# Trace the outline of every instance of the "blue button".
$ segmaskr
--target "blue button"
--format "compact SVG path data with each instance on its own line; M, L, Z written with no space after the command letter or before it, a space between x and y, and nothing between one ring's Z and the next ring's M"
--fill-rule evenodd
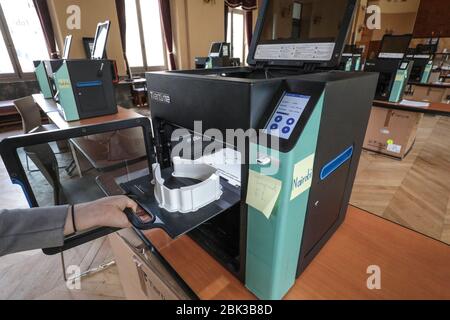
M283 119L283 117L282 116L278 116L275 118L275 122L280 123Z
M276 130L280 127L276 124L272 124L270 128L272 130Z
M288 134L291 130L291 128L289 127L284 127L282 130L283 134Z
M295 119L291 118L287 120L287 124L289 125L293 125L295 123Z

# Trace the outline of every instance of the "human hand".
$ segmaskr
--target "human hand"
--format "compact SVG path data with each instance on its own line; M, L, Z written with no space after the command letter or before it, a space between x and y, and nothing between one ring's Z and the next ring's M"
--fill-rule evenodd
M125 196L114 196L100 199L92 202L76 205L74 209L75 226L77 231L82 231L97 227L128 228L132 226L124 213L125 208L129 208L136 212L138 208L137 203ZM72 225L68 222L71 218L70 212L66 224L66 229ZM65 233L70 235L70 232Z

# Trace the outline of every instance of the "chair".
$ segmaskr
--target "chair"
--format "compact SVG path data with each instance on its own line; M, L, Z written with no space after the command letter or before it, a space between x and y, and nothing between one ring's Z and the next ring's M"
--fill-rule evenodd
M52 124L47 125L43 125L41 120L41 116L39 108L32 97L30 96L24 98L18 99L13 102L22 119L22 122L24 134L29 134L32 130L38 132L49 131L58 129L56 125Z
M26 147L24 149L25 153L33 162L53 189L54 204L57 205L69 204L73 205L93 201L104 197L104 194L98 185L97 185L94 177L85 176L81 178L61 183L60 174L57 160L55 154L49 144L43 144ZM66 282L67 278L63 252L60 252L63 272L63 277ZM85 273L89 274L90 272Z
M147 93L147 89L146 84L142 86L137 85L133 84L131 88L132 97L133 103L136 107L141 108L147 106L148 106Z
M48 124L42 125L41 114L38 106L32 97L28 96L14 101L14 105L21 117L24 134L35 133L39 132L57 130L58 128L55 124ZM28 158L27 156L26 160L27 170L30 172L36 172L36 170L30 170ZM67 148L61 143L56 143L61 150ZM66 152L61 152L61 154Z
M100 188L96 185L95 177L87 176L77 179L71 179L62 183L61 182L57 159L54 152L48 143L23 148L26 154L33 162L53 189L54 203L56 205L69 204L76 204L93 201L105 196Z

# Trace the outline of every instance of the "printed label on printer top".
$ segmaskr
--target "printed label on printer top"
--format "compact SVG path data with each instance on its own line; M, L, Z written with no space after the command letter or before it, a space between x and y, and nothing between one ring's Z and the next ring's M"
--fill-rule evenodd
M317 61L329 61L333 56L335 45L335 43L301 43L297 44L263 44L258 46L255 53L255 59L260 60L276 60Z
M294 169L293 179L293 183L291 197L291 201L295 199L306 191L310 189L312 184L315 155L314 153L305 159L297 163Z

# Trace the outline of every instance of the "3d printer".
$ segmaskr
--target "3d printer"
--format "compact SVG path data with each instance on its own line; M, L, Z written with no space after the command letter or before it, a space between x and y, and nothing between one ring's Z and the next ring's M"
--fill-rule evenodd
M437 45L426 45L420 44L414 49L410 49L406 57L407 59L412 60L413 64L409 80L410 84L419 83L425 84L429 82L430 78L433 68L433 58L435 53L437 49Z
M92 56L91 60L83 59L65 60L59 68L54 74L55 82L58 94L60 110L66 121L74 121L92 117L117 113L117 106L113 81L114 75L114 64L112 61L103 59L109 33L110 21L105 21L107 22L98 24L95 39Z
M142 206L164 222L162 227L173 237L185 231L240 279L260 298L277 299L283 297L344 219L359 159L378 75L328 71L338 66L355 8L355 1L351 0L294 1L302 6L300 24L289 15L281 15L285 1L263 1L248 59L249 67L151 73L147 74L157 165L168 179L180 163L172 154L182 144L192 144L195 152L185 157L197 162L208 162L216 168L222 185L223 194L220 199L204 207L190 217L182 214L168 215L166 211L157 209L160 196L152 197L154 189L148 176L123 186L126 191L134 195ZM268 144L247 142L244 152L238 145L208 135L209 129L218 129L225 136L229 130L263 130L259 137L276 135L281 141L278 147ZM219 153L225 156L225 161L216 166L204 152L212 141L223 148ZM265 187L278 193L271 211L255 199L271 193ZM187 131L182 141L173 140L173 133L179 128ZM270 164L278 164L279 170L271 175L263 173ZM236 167L232 159L251 159ZM170 180L172 190L184 187ZM321 23L312 18L318 15L324 16ZM202 129L197 128L194 122L202 120ZM192 221L197 216L203 216L202 220Z
M365 65L365 71L370 72L379 72L379 78L375 98L379 100L394 102L398 102L402 100L406 86L407 86L413 63L410 61L404 59L410 44L412 37L411 33L406 35L384 35L381 45L381 48L377 58L372 60L368 60Z
M127 124L143 128L150 171L121 184L123 191L134 198L149 215L143 220L127 210L127 215L137 230L160 228L173 238L186 234L190 236L245 284L260 299L279 299L283 297L344 220L358 165L377 81L377 74L331 71L338 66L356 6L356 0L291 0L302 7L300 19L293 19L291 15L280 15L287 1L265 0L262 5L248 59L249 67L148 73L147 77L152 114L152 128L145 117ZM0 146L10 173L17 180L19 170L8 147L15 139L7 139ZM53 254L93 239L96 234L67 239L65 247L46 251ZM104 124L94 128L67 131L76 135L101 133L102 128L114 124ZM249 132L242 144L237 135L226 138L229 132ZM63 130L56 135L61 139L68 139ZM21 144L30 144L30 140L18 139ZM324 17L319 21L312 18L319 15Z
M69 55L71 40L70 36L66 38L63 59L41 61L35 62L35 70L36 76L40 85L41 91L45 98L49 99L53 98L58 101L58 106L63 116L66 121L74 121L92 117L117 113L117 107L114 88L114 82L117 77L117 72L115 62L110 60L103 59L106 47L110 26L110 22L98 23L92 55L92 59L68 59Z
M54 72L60 68L64 60L67 60L69 57L71 48L72 40L72 36L68 35L65 39L63 53L61 59L43 60L38 61L34 61L35 73L41 92L45 99L52 99L56 96L57 92L56 85L54 79Z
M241 63L239 58L232 58L232 51L231 44L226 42L215 42L212 43L208 57L196 57L195 59L196 69L205 69L219 68L226 67L239 66Z
M361 71L362 64L362 60L363 50L364 49L356 47L356 45L346 45L343 53L340 65L340 70L349 71Z

